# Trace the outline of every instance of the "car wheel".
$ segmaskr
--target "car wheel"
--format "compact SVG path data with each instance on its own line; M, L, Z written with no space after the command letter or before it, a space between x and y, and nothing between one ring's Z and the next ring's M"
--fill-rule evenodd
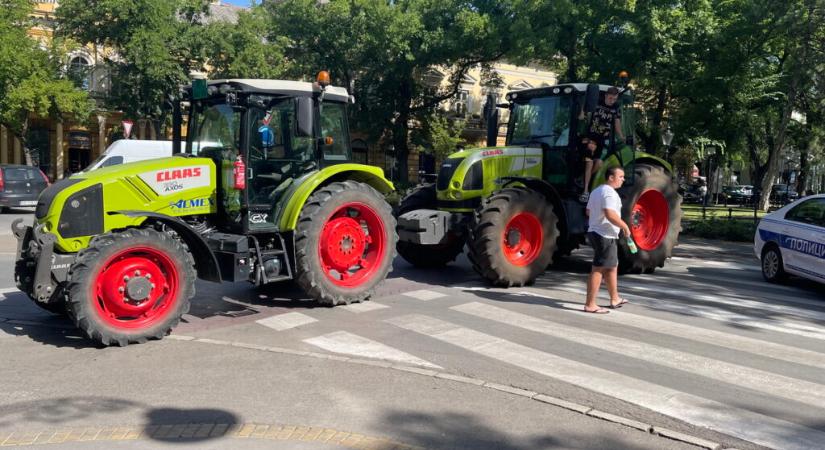
M776 283L783 281L787 276L784 270L783 260L778 246L774 245L769 245L763 249L761 261L762 274L766 281Z

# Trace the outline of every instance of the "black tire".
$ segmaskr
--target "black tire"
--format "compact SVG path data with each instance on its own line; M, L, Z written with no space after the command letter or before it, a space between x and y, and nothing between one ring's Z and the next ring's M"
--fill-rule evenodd
M784 269L784 264L780 249L776 244L768 244L763 247L761 258L761 266L762 274L765 280L772 283L781 283L787 279L787 274Z
M408 262L418 268L437 268L442 267L454 261L458 255L462 253L464 246L464 237L450 234L447 242L436 245L423 245L399 240L396 246L398 254ZM407 212L422 209L437 209L436 189L434 184L427 184L416 188L402 199L396 213L396 218Z
M525 188L506 188L493 194L484 200L475 213L468 246L468 255L476 272L494 285L506 287L530 285L541 274L552 261L553 255L556 250L559 233L558 220L552 205L541 193ZM531 241L535 242L539 239L530 239L528 233L521 233L514 223L524 216L531 217L527 223L534 224L535 236L541 236L541 245L530 246L530 253L525 255L520 253L519 243ZM521 234L528 235L523 242ZM505 239L511 240L512 244L505 243ZM520 262L513 262L522 258Z
M319 303L331 306L363 301L369 298L378 284L383 281L392 269L392 261L395 255L396 233L396 224L390 207L381 195L369 185L353 181L332 183L319 189L310 196L301 212L295 232L296 280L303 290ZM362 230L367 227L368 233L343 236L338 253L347 259L352 251L351 245L363 245L361 254L356 256L362 259L372 257L375 264L366 272L359 275L364 268L357 263L347 267L357 268L350 274L350 269L344 270L351 276L364 278L354 286L347 286L343 273L328 269L322 261L322 241L334 231L326 226L337 219L356 218ZM374 243L358 244L358 240L367 237L371 231L370 220L376 223L375 228L382 229L383 250L379 250L380 245ZM348 208L345 212L340 209L349 204L363 205L365 209Z
M67 307L70 316L78 327L90 338L104 345L126 345L164 337L179 323L181 316L189 310L190 300L195 294L195 262L184 243L168 234L150 228L141 228L108 233L93 238L88 247L80 251L69 272ZM127 282L132 277L123 276L125 293L121 301L105 294L107 284L118 279L118 275L127 271L133 274L133 285ZM140 316L120 315L116 318L116 308L135 307L146 308ZM137 300L126 301L126 296L144 297ZM167 292L153 299L159 291L168 289L172 295ZM157 292L155 282L164 284ZM126 261L135 263L126 268ZM142 270L133 271L134 266Z
M625 239L619 240L619 270L623 273L649 273L657 267L663 267L666 259L672 256L672 251L677 243L679 234L681 230L681 221L682 213L681 208L682 198L678 193L678 186L663 167L640 163L635 165L634 184L621 187L618 192L622 200L622 218L630 227L634 236L644 227L639 227L642 214L634 214L634 208L645 193L645 199L659 196L653 193L646 193L650 190L658 191L664 201L667 214L667 227L658 239L652 239L652 245L647 248L643 248L646 244L636 237L638 252L634 254L630 252Z

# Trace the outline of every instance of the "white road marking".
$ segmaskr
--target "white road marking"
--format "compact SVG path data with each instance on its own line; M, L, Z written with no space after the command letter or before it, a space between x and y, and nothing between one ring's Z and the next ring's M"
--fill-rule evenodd
M339 306L338 308L350 311L356 313L360 313L372 311L387 308L389 307L386 305L371 301L367 301L365 302L355 303L343 306Z
M431 368L441 369L441 367L402 351L363 337L343 331L338 331L321 336L303 340L307 343L331 352L369 358L378 359Z
M404 293L403 295L424 301L428 301L439 298L446 297L447 295L435 291L427 290L418 290Z
M281 331L312 323L317 322L317 319L311 317L297 312L292 312L274 316L256 321L257 323L275 330L277 331Z
M537 318L524 314L477 302L473 302L453 307L451 309L478 317L558 338L585 344L593 343L597 346L609 345L609 352L640 360L742 387L818 407L825 405L825 385L796 379L761 370L730 363L633 340L577 328ZM770 387L770 392L765 391L765 387Z
M608 320L612 323L638 328L645 331L659 333L730 349L764 356L770 358L825 369L825 354L734 334L687 325L673 321L669 321L631 313L626 309L613 311L608 315L591 314L585 317L595 320ZM563 310L578 314L582 311L582 304L562 303ZM536 294L525 292L513 294L535 296Z
M667 302L657 298L643 296L636 294L622 294L633 303L657 310L704 318L737 325L737 326L755 328L796 335L819 340L825 340L825 330L820 326L816 326L779 318L755 317L730 311L722 308L692 304ZM586 293L584 289L571 287L563 285L554 285L554 289L581 295L583 300Z
M770 447L790 450L816 448L825 442L825 433L807 427L727 405L596 367L570 360L430 317L414 314L394 318L386 321L397 326L503 362L639 405L670 416Z

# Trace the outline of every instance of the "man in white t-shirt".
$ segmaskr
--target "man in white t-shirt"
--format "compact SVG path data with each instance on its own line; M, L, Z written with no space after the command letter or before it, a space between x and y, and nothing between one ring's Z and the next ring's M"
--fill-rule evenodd
M590 195L586 207L589 218L588 240L594 252L592 267L588 280L586 301L584 311L590 313L609 313L607 309L601 308L596 304L596 299L602 280L605 280L610 298L610 308L619 308L628 301L619 297L617 284L618 260L618 248L617 243L620 231L629 236L630 231L628 226L621 218L621 200L616 189L622 186L625 178L623 169L619 167L609 167L606 172L606 182L594 190Z

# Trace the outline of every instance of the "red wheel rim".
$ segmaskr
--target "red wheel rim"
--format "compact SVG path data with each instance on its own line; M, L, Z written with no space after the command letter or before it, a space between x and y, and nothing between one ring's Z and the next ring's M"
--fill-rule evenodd
M319 253L323 270L328 279L338 286L349 288L357 287L371 280L382 265L386 246L384 223L374 209L365 204L352 202L341 206L326 220L319 239Z
M631 234L638 247L644 250L652 250L658 247L668 233L669 225L669 206L663 194L656 190L645 190L635 204L631 212Z
M506 259L512 264L518 266L525 266L530 264L538 257L543 245L543 228L539 219L533 213L522 212L512 217L504 229L503 234L503 252Z
M109 325L119 329L132 330L148 328L165 319L174 308L177 302L180 280L177 268L171 259L162 251L148 247L136 247L121 251L108 259L97 276L95 296L95 308L100 318Z

